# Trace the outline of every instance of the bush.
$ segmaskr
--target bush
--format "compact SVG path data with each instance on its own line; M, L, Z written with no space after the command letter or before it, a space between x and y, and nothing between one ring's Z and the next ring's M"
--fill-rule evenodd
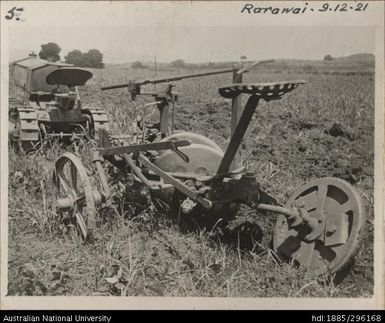
M70 52L69 52L65 58L65 62L69 64L72 64L79 67L85 67L86 65L86 61L84 55L80 50L74 50Z
M59 61L60 59L59 52L60 54L61 49L56 43L50 42L49 43L41 45L41 49L39 53L39 57L42 59L43 59L54 62Z
M103 59L103 55L99 50L95 49L90 49L86 54L82 54L85 56L86 61L86 65L87 67L102 68L104 67Z
M65 58L65 62L69 64L73 64L75 66L82 67L103 68L104 66L103 59L103 55L99 50L95 49L90 49L87 53L83 53L79 50L74 50L68 53L66 57Z
M182 68L186 67L186 62L184 60L180 59L170 62L170 66L177 68Z
M147 67L139 61L137 61L135 62L131 65L132 68L137 69L143 69Z

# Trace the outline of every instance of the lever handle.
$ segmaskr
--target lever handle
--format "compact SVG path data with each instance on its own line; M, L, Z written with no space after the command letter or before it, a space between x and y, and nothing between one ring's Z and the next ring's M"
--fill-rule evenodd
M174 143L171 143L170 146L171 150L175 152L184 162L188 163L189 161L189 157L181 151L178 148Z
M244 73L249 72L251 69L252 68L258 65L263 64L274 62L274 60L270 60L272 59L268 60L265 60L257 61L247 67L243 68L236 72L238 75Z

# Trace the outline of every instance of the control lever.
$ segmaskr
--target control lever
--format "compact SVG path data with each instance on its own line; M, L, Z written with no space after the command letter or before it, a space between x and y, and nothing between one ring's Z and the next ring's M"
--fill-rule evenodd
M189 162L189 158L186 154L179 150L177 146L173 143L170 143L170 149L176 153L183 161L187 163Z

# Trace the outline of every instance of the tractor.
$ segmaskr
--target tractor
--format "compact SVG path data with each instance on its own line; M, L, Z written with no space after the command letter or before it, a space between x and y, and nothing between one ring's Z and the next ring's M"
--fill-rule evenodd
M10 74L13 95L9 98L9 143L18 150L28 153L34 151L45 142L53 138L57 138L63 142L67 143L74 139L81 137L93 138L101 128L109 130L108 115L104 110L95 108L84 108L79 95L78 86L83 86L93 75L90 71L67 64L50 62L38 58L33 54L27 58L11 63Z

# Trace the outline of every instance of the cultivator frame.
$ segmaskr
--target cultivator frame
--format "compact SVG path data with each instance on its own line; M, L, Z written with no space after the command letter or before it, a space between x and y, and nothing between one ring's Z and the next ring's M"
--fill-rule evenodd
M124 173L131 172L135 180L146 186L151 194L160 197L169 204L178 199L180 209L185 216L189 216L198 210L203 213L215 223L220 219L229 220L234 217L240 203L257 210L278 213L279 215L274 234L274 249L281 258L290 258L312 275L330 274L341 270L355 254L362 236L365 219L359 195L351 185L342 180L333 178L324 178L313 181L298 191L291 197L286 205L281 205L261 188L255 175L246 171L244 167L234 164L238 149L260 100L280 100L284 94L292 91L305 82L301 81L250 84L236 83L219 88L220 95L232 100L232 134L231 139L224 153L208 138L201 138L189 133L169 134L167 125L168 119L168 102L175 102L175 94L170 83L163 96L159 93L151 93L161 114L160 120L162 137L159 141L127 144L116 140L114 146L106 132L101 133L102 145L93 151L93 160L100 182L100 189L91 188L85 168L72 153L66 153L56 161L53 179L58 209L71 212L77 220L83 236L87 240L92 239L96 226L96 207L107 201L111 196L111 191L103 165L105 160L109 161ZM248 70L235 67L233 69L151 81L133 82L102 88L107 89L127 87L133 99L140 94L148 94L141 91L141 85L161 83L191 77L232 72L234 80L242 80L239 76ZM241 93L250 95L239 119L238 116ZM77 184L77 178L81 178L81 184L84 189L82 194ZM64 168L65 163L69 164L69 173L65 175ZM201 161L194 159L198 150ZM196 168L188 169L189 162ZM205 162L204 154L211 157Z

